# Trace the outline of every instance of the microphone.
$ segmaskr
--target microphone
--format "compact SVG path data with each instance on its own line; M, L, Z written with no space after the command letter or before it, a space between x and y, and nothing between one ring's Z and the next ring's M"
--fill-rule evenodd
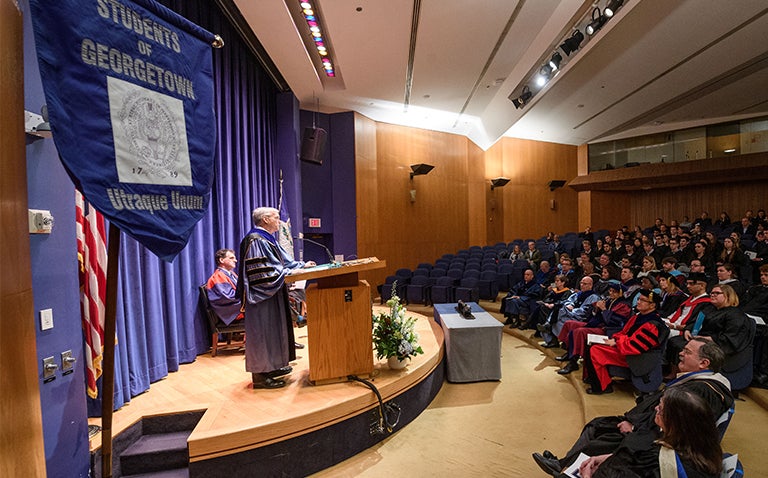
M474 320L475 318L471 311L471 306L465 303L461 300L459 300L457 305L454 309L465 319L470 320Z
M326 253L329 259L329 263L333 265L338 265L333 254L328 247L321 243L304 237L302 232L298 234L300 235L294 237L294 239L299 240L313 244L318 246L322 248Z

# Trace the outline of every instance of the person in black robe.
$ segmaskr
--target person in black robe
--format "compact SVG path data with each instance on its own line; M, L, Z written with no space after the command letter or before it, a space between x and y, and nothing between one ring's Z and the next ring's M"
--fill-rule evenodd
M595 418L585 425L578 439L564 457L559 459L549 450L533 454L533 458L542 469L553 476L559 476L562 470L572 464L581 453L592 456L615 452L627 436L637 433L655 432L655 409L658 405L665 390L672 388L681 388L699 396L708 404L712 417L718 421L728 413L734 403L728 380L719 372L725 359L722 349L708 338L697 337L687 343L680 355L680 367L681 373L662 390L640 397L636 406L620 416L604 416Z

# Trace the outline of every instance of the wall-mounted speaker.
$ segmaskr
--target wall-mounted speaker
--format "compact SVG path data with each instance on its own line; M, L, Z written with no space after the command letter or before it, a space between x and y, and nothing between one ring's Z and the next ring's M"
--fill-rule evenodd
M308 127L304 129L301 147L300 158L303 161L309 162L317 164L322 164L324 151L327 137L327 133L323 128Z

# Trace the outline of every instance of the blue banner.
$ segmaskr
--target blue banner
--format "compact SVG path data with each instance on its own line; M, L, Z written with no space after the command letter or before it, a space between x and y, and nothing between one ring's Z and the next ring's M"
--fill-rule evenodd
M166 261L171 261L185 246L195 224L201 219L210 201L216 133L214 113L211 46L215 36L151 0L30 0L37 53L54 141L67 172L88 201L114 224Z

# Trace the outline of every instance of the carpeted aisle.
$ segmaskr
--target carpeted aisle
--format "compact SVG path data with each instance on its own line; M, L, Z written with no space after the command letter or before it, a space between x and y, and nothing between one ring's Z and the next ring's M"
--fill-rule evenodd
M509 334L504 334L502 342L502 381L461 384L446 383L428 409L409 425L378 445L336 466L323 471L313 476L366 476L373 477L405 475L416 476L434 476L445 473L451 476L536 476L541 473L530 457L531 451L547 448L554 450L566 450L572 437L563 431L580 429L583 421L579 395L568 381L551 372L555 363L536 348ZM549 373L534 373L544 367Z

